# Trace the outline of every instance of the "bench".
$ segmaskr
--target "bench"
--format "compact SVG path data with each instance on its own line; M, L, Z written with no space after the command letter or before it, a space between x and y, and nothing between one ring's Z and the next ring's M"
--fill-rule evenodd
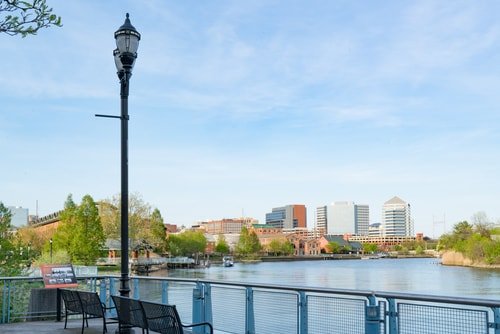
M172 334L185 334L184 328L190 328L200 326L208 326L211 334L213 334L213 327L209 322L205 322L192 324L183 324L175 305L170 305L144 301L137 300L126 297L118 296L111 296L116 306L118 314L119 326L123 324L141 328L149 334L149 330L156 332Z
M69 315L82 315L82 332L85 325L86 319L84 315L83 309L80 298L77 291L73 290L65 289L59 289L60 293L65 305L65 323L64 328L67 329L67 321ZM88 320L87 322L87 328L88 326Z
M127 325L131 327L137 327L142 329L143 334L144 332L149 333L148 325L145 317L144 312L139 300L118 296L111 296L114 303L117 311L119 327L119 331L121 332L122 325Z
M95 292L84 291L63 289L59 289L64 302L66 311L65 322L65 330L67 326L68 315L77 314L82 314L82 334L84 333L85 323L88 328L88 319L93 318L103 318L103 334L107 332L107 324L111 323L115 323L119 322L115 318L107 317L108 310L114 309L114 307L108 307L100 301L99 295Z

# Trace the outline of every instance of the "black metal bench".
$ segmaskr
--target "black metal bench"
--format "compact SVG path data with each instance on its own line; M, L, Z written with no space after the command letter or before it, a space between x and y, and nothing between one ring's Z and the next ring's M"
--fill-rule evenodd
M82 315L82 333L86 322L86 318L85 318L83 309L81 301L77 291L76 290L60 289L59 290L62 298L64 302L65 308L65 323L64 328L67 329L67 321L69 315ZM87 322L87 328L88 326L88 320Z
M138 327L142 329L143 334L144 332L149 333L148 324L141 304L139 300L118 296L111 296L116 308L117 312L118 319L120 332L123 325L127 325L131 327Z
M156 332L170 334L185 334L184 328L190 328L200 326L208 326L211 334L213 334L213 327L209 322L205 322L192 324L183 324L175 305L170 305L144 301L137 300L125 297L117 296L112 296L116 306L120 325L129 325L133 327L138 327L149 333L149 330Z
M107 332L107 324L112 323L118 323L117 319L112 317L108 317L108 311L115 308L113 307L106 307L106 305L100 301L99 295L95 292L84 291L63 289L59 289L64 302L66 311L65 322L65 329L67 326L68 315L77 314L82 314L82 334L84 333L85 323L88 328L88 319L93 318L103 318L103 334ZM69 309L70 313L67 313Z

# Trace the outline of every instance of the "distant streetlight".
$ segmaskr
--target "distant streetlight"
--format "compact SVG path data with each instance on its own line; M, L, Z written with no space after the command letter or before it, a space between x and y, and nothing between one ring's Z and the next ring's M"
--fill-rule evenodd
M128 111L129 82L137 55L137 51L141 35L131 24L128 12L124 23L114 34L117 48L113 52L117 73L121 86L120 94L121 98L121 116L101 115L97 113L97 117L119 118L121 121L121 263L120 296L129 297L130 288L129 285L129 269L128 264L129 260L128 251L129 246L128 215L128 122L129 118Z
M53 250L52 245L53 247L53 241L51 237L49 241L50 245L50 261L52 265L53 262Z

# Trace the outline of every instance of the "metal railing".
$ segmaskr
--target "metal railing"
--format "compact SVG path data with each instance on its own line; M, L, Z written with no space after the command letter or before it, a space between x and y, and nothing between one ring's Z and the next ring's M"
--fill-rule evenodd
M500 300L494 300L436 296L356 290L305 287L265 284L257 284L208 280L144 277L133 277L131 283L131 297L156 302L175 304L184 322L197 322L208 321L212 323L216 333L247 334L274 333L321 334L325 333L394 334L434 334L439 333L500 334ZM0 278L1 323L35 320L56 319L57 313L55 290L43 289L42 278ZM79 289L98 292L102 301L111 306L111 295L118 294L119 276L95 276L78 279Z

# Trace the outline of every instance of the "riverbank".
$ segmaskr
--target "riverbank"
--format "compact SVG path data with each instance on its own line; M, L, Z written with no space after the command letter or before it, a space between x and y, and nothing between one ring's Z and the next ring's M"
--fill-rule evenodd
M447 251L442 254L441 258L441 262L443 265L454 266L461 266L478 268L491 269L500 269L500 265L492 265L482 262L475 262L468 258L464 257L461 253L453 251Z

